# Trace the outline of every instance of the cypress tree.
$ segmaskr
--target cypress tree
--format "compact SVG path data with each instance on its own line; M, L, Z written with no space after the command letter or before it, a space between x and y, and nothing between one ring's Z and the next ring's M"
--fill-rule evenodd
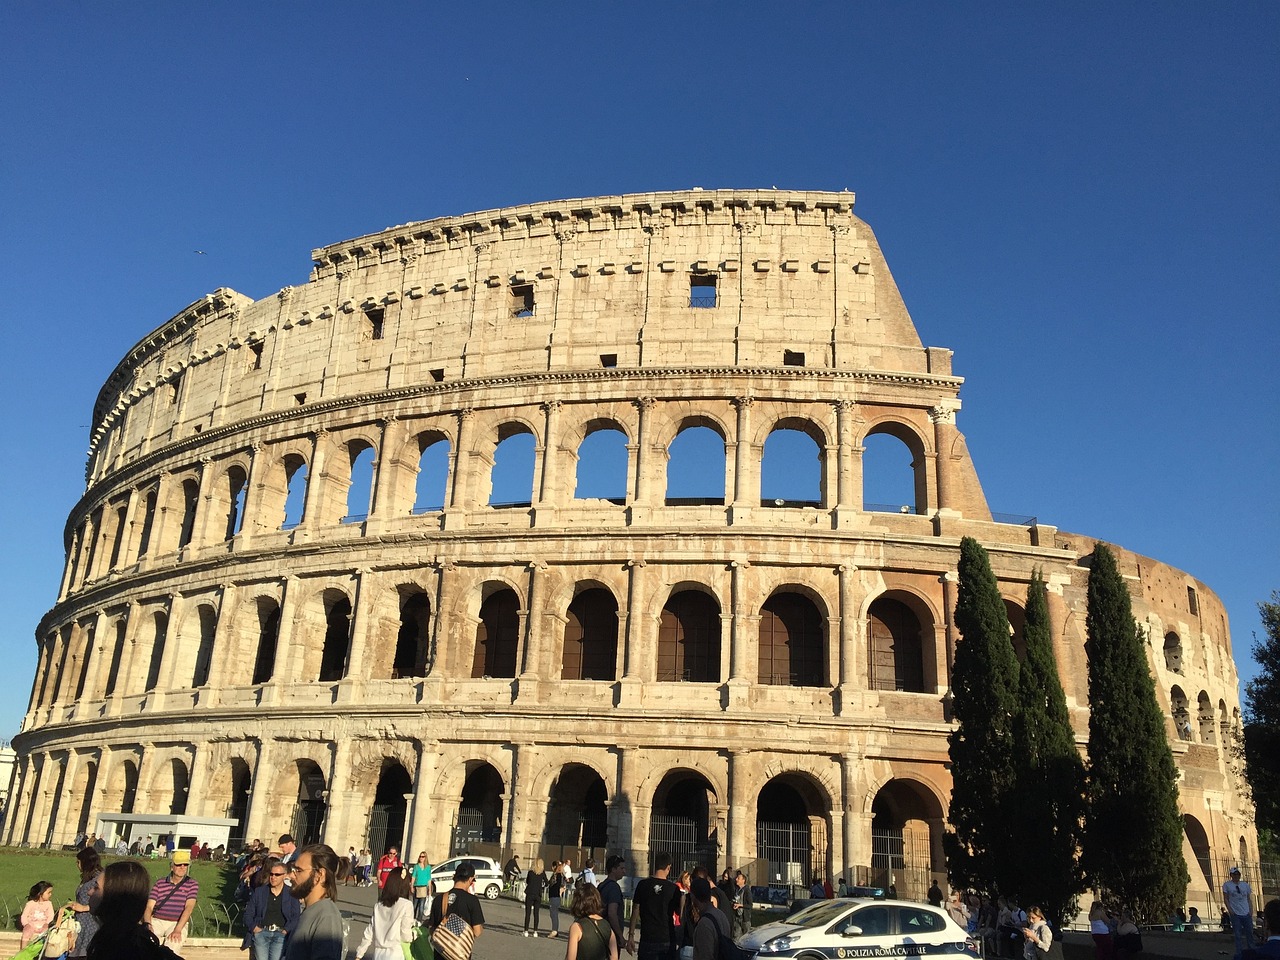
M1163 921L1184 900L1189 878L1182 852L1183 825L1178 805L1177 776L1145 649L1145 637L1132 616L1130 596L1110 549L1099 543L1094 552L1088 580L1087 645L1090 710L1084 860L1087 877L1105 898L1130 905L1142 919Z
M1019 702L1015 725L1018 758L1016 794L1018 801L1010 815L1010 828L1022 853L1014 894L1021 905L1040 904L1053 924L1075 913L1077 895L1085 888L1079 858L1084 812L1084 767L1071 725L1053 651L1046 586L1037 570L1028 586L1024 630L1026 656L1019 673Z
M1017 662L1011 642L1007 614L985 551L977 541L966 536L960 546L958 597L954 620L961 635L956 647L952 676L953 715L958 724L948 740L953 784L949 813L950 829L944 839L948 857L948 871L953 887L996 893L1007 891L1019 857L1027 854L1013 847L1006 821L1016 780L1013 720L1017 704Z
M1247 764L1246 773L1256 808L1256 822L1261 846L1275 848L1280 840L1280 591L1273 591L1270 602L1260 602L1258 606L1266 638L1260 640L1255 636L1251 654L1261 670L1246 685L1246 722L1244 730L1244 745ZM1233 749L1236 744L1228 743L1223 745Z

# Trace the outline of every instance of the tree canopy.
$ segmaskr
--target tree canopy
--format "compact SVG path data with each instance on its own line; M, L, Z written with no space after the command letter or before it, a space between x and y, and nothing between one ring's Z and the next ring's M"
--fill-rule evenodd
M1261 670L1245 685L1245 747L1248 779L1256 808L1256 820L1262 845L1275 848L1280 840L1280 591L1273 591L1270 601L1258 603L1265 635L1262 639L1255 638L1251 654Z

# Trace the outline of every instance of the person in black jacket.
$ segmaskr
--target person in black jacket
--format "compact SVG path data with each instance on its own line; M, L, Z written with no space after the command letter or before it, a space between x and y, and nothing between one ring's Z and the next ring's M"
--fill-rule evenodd
M539 858L535 858L525 880L524 900L525 904L524 927L524 936L538 936L541 903L546 881L543 861ZM532 913L532 931L530 927L530 917Z
M265 863L266 882L255 889L251 895L244 914L245 937L242 942L242 949L252 949L252 960L278 960L282 957L287 934L295 928L302 912L300 902L285 889L286 865L278 859L271 858Z

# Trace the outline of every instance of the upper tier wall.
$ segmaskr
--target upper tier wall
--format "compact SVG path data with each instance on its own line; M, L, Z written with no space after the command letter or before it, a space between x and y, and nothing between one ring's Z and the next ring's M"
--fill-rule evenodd
M790 364L839 371L904 372L950 378L950 352L923 348L872 231L852 214L853 194L775 191L689 191L558 202L422 222L316 250L310 282L256 302L225 288L199 300L139 342L108 378L95 406L88 479L161 445L218 425L317 400L496 375L601 368L775 368Z

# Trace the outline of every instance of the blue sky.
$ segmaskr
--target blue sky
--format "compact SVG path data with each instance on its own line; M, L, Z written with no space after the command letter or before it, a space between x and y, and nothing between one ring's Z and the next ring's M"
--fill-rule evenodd
M306 280L312 248L400 223L531 201L694 186L854 190L857 213L874 227L924 342L953 348L965 406L959 417L992 508L1107 539L1178 566L1203 580L1227 602L1238 663L1247 676L1257 603L1280 586L1276 348L1280 292L1280 5L1273 3L541 3L74 3L8 1L0 9L0 295L5 306L1 429L11 468L0 473L6 540L1 554L0 737L17 732L35 665L34 626L56 597L65 517L81 492L92 402L105 376L138 338L220 285L259 298Z

